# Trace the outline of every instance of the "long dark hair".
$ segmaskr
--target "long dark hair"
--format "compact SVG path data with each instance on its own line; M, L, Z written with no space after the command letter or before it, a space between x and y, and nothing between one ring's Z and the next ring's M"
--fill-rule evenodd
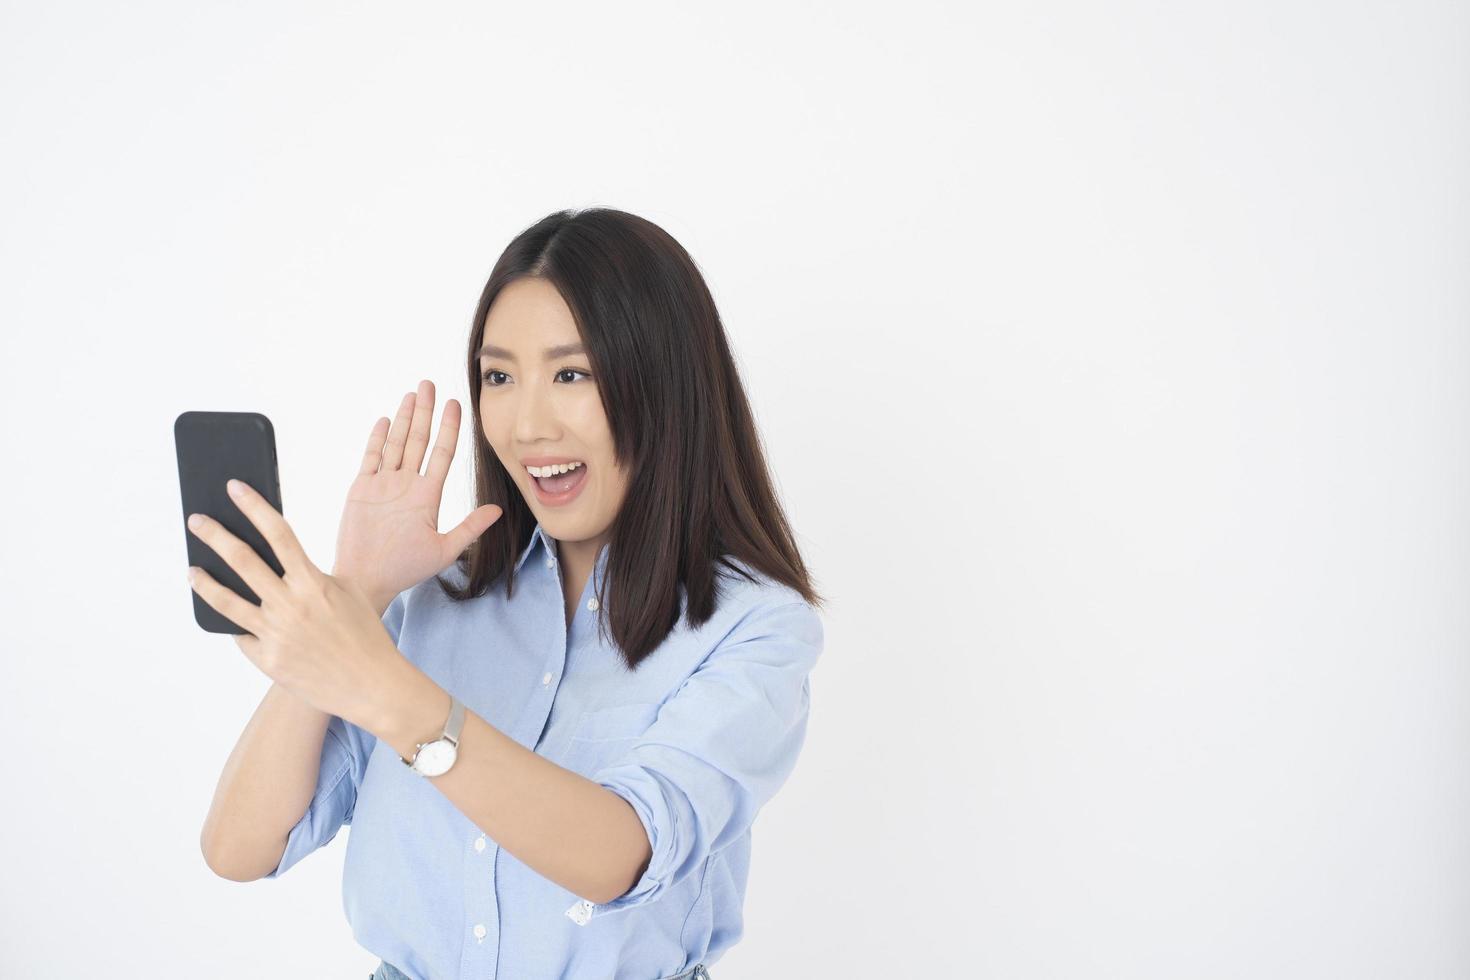
M693 259L671 235L647 219L613 208L555 211L515 236L497 261L476 307L467 347L469 389L474 422L476 506L497 504L504 514L456 560L466 582L462 589L438 576L444 594L457 601L480 596L504 574L507 598L514 596L515 562L530 540L537 519L485 437L480 417L479 350L488 313L501 288L522 277L543 277L557 289L571 311L588 354L612 434L615 460L630 472L627 495L611 529L603 586L613 589L615 602L600 601L599 627L606 623L631 670L652 653L679 622L681 586L691 628L707 622L718 604L717 565L753 582L736 561L790 588L816 607L825 602L814 589L772 485L759 436L713 298Z

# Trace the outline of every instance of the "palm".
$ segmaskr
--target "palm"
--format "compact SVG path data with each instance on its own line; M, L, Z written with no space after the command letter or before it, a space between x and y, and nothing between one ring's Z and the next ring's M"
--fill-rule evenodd
M385 600L444 569L501 514L501 508L491 505L480 507L447 533L439 533L438 520L444 483L458 439L459 405L453 398L446 403L438 438L424 474L419 472L428 442L433 403L433 385L427 381L420 384L420 394L406 395L390 432L385 417L375 425L358 473L350 487L340 523L334 574L354 580L372 596Z
M340 567L353 569L358 577L375 582L406 581L409 585L440 571L454 556L444 557L446 537L437 530L443 484L418 473L401 469L358 475L349 489L339 528L337 562Z

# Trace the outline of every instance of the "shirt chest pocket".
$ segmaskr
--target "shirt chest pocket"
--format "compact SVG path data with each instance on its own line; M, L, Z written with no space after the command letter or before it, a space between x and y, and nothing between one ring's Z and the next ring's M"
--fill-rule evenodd
M656 718L660 705L655 701L610 706L583 712L574 724L562 765L586 776L615 760L629 749L647 730Z

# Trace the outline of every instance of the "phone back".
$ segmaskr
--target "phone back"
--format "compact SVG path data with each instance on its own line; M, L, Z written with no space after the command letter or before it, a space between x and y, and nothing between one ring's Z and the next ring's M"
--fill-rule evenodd
M174 429L184 520L192 513L203 513L218 522L252 548L278 576L285 572L265 538L228 495L225 483L232 478L244 481L264 497L283 514L273 426L268 418L261 413L188 411L177 416ZM188 563L205 569L214 579L257 606L261 601L240 576L208 545L184 524ZM205 631L241 635L250 633L210 606L191 588L195 620Z

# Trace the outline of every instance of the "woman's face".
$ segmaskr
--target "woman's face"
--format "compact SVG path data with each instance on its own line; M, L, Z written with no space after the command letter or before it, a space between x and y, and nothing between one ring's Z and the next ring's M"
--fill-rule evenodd
M530 277L513 281L500 291L487 314L479 358L480 389L479 420L490 446L518 486L531 509L549 535L559 542L590 542L600 548L627 493L628 477L614 462L610 427L572 313L556 288L546 278ZM579 488L559 499L541 494L526 465L552 461L579 461L584 472Z

